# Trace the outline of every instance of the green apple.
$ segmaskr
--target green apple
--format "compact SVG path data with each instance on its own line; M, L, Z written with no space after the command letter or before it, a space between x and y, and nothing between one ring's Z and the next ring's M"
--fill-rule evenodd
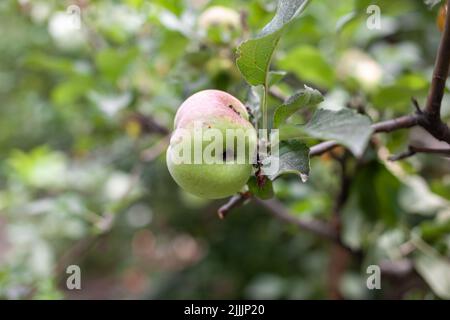
M170 173L178 185L188 192L201 197L211 199L223 198L237 193L244 187L253 171L252 165L256 151L257 136L256 131L249 121L249 116L244 105L237 99L228 93L217 90L205 90L197 93L188 98L180 107L177 112L174 123L175 127L166 156L167 164Z
M212 6L207 9L199 16L198 25L200 34L207 42L211 42L214 44L227 44L238 38L241 31L241 27L240 14L233 9L221 6Z

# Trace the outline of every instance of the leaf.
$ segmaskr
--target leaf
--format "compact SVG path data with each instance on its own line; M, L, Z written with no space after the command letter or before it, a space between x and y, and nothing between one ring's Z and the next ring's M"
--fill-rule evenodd
M417 271L423 278L431 288L436 295L443 299L450 299L450 263L443 258L436 255L426 254L422 253L414 259L415 267Z
M305 133L314 138L330 140L336 140L341 144L349 148L355 156L361 156L364 151L373 132L371 125L371 120L366 116L359 114L353 110L344 108L338 111L334 111L325 109L318 109L314 114L311 120L306 125L304 129Z
M403 179L405 186L402 190L399 196L399 201L402 209L409 213L418 214L429 216L435 215L439 210L444 210L450 206L450 202L444 198L432 192L424 178L419 176L408 176Z
M388 107L390 110L394 109L400 111L408 111L410 107L410 97L422 97L426 96L428 87L428 80L423 75L415 74L409 74L398 78L394 84L382 86L374 93L372 100L374 105L380 109Z
M269 87L277 83L283 79L287 73L286 71L270 71L269 73L269 77L268 84L269 82Z
M96 65L101 74L107 78L113 81L117 80L127 69L136 57L138 52L137 48L132 48L124 51L120 51L115 49L105 49L97 53L95 60Z
M337 111L325 109L318 109L314 114L311 120L305 125L282 125L280 128L280 140L284 140L296 138L304 138L307 136L319 139L330 140L335 140L350 149L354 155L358 157L362 155L368 143L369 139L373 132L370 119L366 116L360 114L350 109L345 108Z
M336 24L336 32L338 33L342 31L348 24L352 22L359 17L357 12L355 11L353 11L339 18Z
M433 7L441 2L441 0L424 0L424 2L430 9L433 8Z
M54 87L51 93L51 99L56 105L65 106L75 103L79 99L85 95L92 87L93 83L92 78L85 76L75 76L64 82L62 82L58 85Z
M305 182L308 178L310 169L309 152L309 148L303 143L299 141L295 140L289 140L280 142L279 151L279 164L277 172L273 174L269 175L269 179L274 180L281 175L291 173L299 175L302 181ZM270 156L275 158L275 155Z
M298 110L303 107L316 105L323 101L323 97L319 91L305 86L305 89L301 90L290 97L289 97L285 103L276 109L274 116L273 127L277 128Z
M262 85L266 85L270 63L274 51L286 26L303 10L308 2L308 0L280 0L278 3L277 11L273 19L267 24L256 38L245 41L238 47L237 51L238 57L236 61L238 67L243 76L248 83L253 86Z
M389 171L388 171L384 165L376 161L372 161L359 170L356 175L353 182L351 191L358 207L367 218L369 220L373 222L382 220L388 226L394 226L397 222L402 212L398 199L402 186L401 181Z
M297 49L292 50L283 58L277 63L282 69L291 70L303 81L310 82L325 88L329 88L333 86L335 79L335 73L333 68L318 49L312 46L305 45L295 48Z
M250 192L255 196L261 199L266 200L272 198L274 195L272 181L268 179L265 179L264 184L260 186L258 183L256 176L252 176L249 180L247 184Z
M436 220L432 221L425 221L421 223L420 228L421 237L426 241L435 241L439 239L439 238L447 235L450 234L450 219L443 221Z
M300 139L307 138L307 137L302 126L301 125L289 124L281 124L279 127L279 135L280 141L284 141L292 139Z

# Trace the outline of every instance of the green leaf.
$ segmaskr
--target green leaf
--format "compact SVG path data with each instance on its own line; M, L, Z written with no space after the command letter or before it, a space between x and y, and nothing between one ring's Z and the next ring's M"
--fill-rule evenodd
M416 271L421 275L431 288L436 295L443 299L450 299L450 263L443 258L436 255L422 253L414 259Z
M323 97L319 91L305 86L305 89L301 90L290 97L289 97L285 103L276 109L274 116L273 127L277 128L298 110L303 107L316 105L323 101Z
M291 70L303 81L310 82L325 88L329 88L333 86L335 79L335 73L333 68L326 60L320 51L316 48L308 45L300 46L290 52L277 63L282 69Z
M350 109L342 109L338 111L334 111L325 109L318 109L305 127L305 133L314 138L329 140L336 140L341 144L349 148L355 156L361 156L365 149L373 132L371 125L371 120L366 116L359 114L355 111Z
M330 140L334 140L350 149L355 156L360 157L363 153L373 132L371 125L371 120L366 116L359 114L355 111L350 109L345 108L337 111L325 109L318 109L314 114L311 120L305 125L284 125L280 127L280 140L296 138L304 138L307 136L319 139Z
M423 177L411 175L403 178L404 187L399 197L399 201L402 208L405 212L427 216L434 216L436 213L449 207L450 203L448 200L432 192L429 187L426 181Z
M265 180L263 185L261 186L258 184L256 176L252 176L249 180L247 184L250 192L255 196L261 199L266 200L272 198L274 195L272 181L268 179Z
M336 32L338 33L342 31L348 24L352 22L359 17L358 13L355 11L351 11L353 12L348 13L343 16L339 18L336 24Z
M410 101L411 97L415 97L418 98L426 96L428 87L428 81L424 75L416 74L409 74L401 77L393 84L382 86L375 92L372 99L374 106L381 109L385 109L403 111L407 112L411 108Z
M98 69L105 77L113 81L117 80L127 69L136 57L138 52L136 48L133 48L128 50L122 51L114 49L105 49L97 54L95 58L95 62Z
M244 42L237 48L238 57L236 62L239 69L245 79L249 84L254 86L267 84L268 72L273 53L285 28L305 7L309 0L279 0L277 11L273 19L268 23L257 37Z
M402 186L401 181L389 171L385 167L384 165L376 161L372 161L363 168L358 171L354 179L352 186L352 194L354 194L356 202L359 208L369 220L374 222L381 220L388 226L394 226L397 222L402 212L398 199ZM367 190L370 185L370 191Z
M287 73L286 71L270 71L269 74L269 79L268 81L269 87L277 83L283 79Z
M309 152L309 148L303 143L299 141L295 140L289 140L280 142L279 151L279 166L277 172L273 174L269 175L269 179L274 180L281 175L286 174L298 174L304 183L308 178L310 169Z
M61 83L53 88L51 95L52 102L56 104L56 105L65 106L69 105L75 102L86 94L92 87L93 83L92 78L85 76L75 76L66 81Z
M431 221L424 221L420 226L421 237L426 241L434 241L438 239L443 236L450 234L450 219L449 219L445 221L437 221L439 220Z

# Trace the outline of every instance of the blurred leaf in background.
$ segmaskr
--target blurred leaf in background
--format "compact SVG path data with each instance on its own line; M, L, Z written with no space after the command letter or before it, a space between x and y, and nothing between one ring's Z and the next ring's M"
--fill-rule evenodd
M176 110L184 99L199 90L211 88L226 90L245 102L250 90L235 63L238 45L256 34L274 17L277 1L261 0L199 0L111 1L4 0L0 2L0 212L0 299L177 298L321 299L329 297L327 275L331 247L326 241L263 214L263 209L253 202L236 210L223 222L215 214L221 202L199 199L180 190L167 172L164 154ZM425 154L391 165L378 156L403 151L410 139L407 133L377 136L376 140L369 140L370 123L411 112L410 98L414 96L422 104L426 97L440 34L435 24L438 6L430 8L422 1L376 1L382 9L382 30L369 31L366 26L366 9L370 1L312 1L297 20L290 22L279 42L269 70L285 70L270 76L269 86L288 97L307 85L320 91L324 97L323 103L294 110L289 122L298 125L307 123L298 152L306 158L294 168L310 176L305 185L295 176L283 176L273 182L274 195L297 217L330 220L335 194L339 194L339 168L329 154L308 161L305 151L319 139L336 139L362 158L351 162L355 176L342 221L344 243L369 252L366 260L376 262L405 258L398 248L411 248L411 234L419 234L427 249L416 242L408 254L414 256L414 267L428 285L404 293L403 298L433 299L450 297L448 281L450 248L450 159ZM365 288L365 271L350 263L340 285L345 298L390 298L388 287L376 293ZM65 288L66 267L72 263L81 266L83 291L75 292ZM82 17L80 30L68 23L66 11L70 4L79 5ZM328 124L343 115L347 124L329 128ZM283 103L269 97L270 113Z

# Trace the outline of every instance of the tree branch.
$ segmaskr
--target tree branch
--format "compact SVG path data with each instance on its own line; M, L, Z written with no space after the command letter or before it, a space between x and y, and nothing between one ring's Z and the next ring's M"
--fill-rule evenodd
M224 219L228 214L231 210L244 204L251 196L252 195L248 192L244 192L246 193L239 193L230 198L227 203L226 203L219 208L217 213L220 219Z
M371 126L374 131L374 133L387 132L391 132L397 130L414 127L419 124L419 119L420 115L415 114L411 115L404 116L397 118L376 123ZM310 148L310 157L318 156L334 148L340 144L334 141L325 141L314 146Z
M290 214L286 208L282 203L275 199L267 200L262 200L257 198L253 198L255 202L266 209L268 213L272 215L278 219L287 223L295 225L304 230L312 233L326 240L331 241L353 254L359 255L359 251L355 251L344 244L341 240L339 234L327 223L319 220L309 219L311 220L304 219L300 219Z
M274 216L280 220L296 225L302 229L313 233L325 239L333 241L339 241L338 235L327 223L316 220L310 220L300 219L290 214L283 204L277 200L273 199L269 200L262 200L257 198L253 198L255 202L266 209L270 214Z
M450 61L450 18L447 14L444 30L439 47L437 55L431 84L424 113L420 120L420 125L438 140L444 141L450 144L450 129L446 124L442 122L441 115L441 105L444 94L445 86L449 71ZM450 0L447 0L447 7L450 8Z
M440 116L441 104L444 93L445 86L449 71L450 59L450 19L447 14L445 26L441 40L436 58L432 81L428 97L425 111L430 119L437 121L440 121ZM450 8L450 0L447 0L447 7Z
M404 159L412 156L418 153L439 154L437 155L449 156L450 158L450 148L440 149L421 147L411 146L410 144L407 151L400 153L400 154L389 157L390 162L391 161L396 161Z
M415 114L413 115L409 115L389 120L388 120L373 124L372 127L374 131L374 133L386 132L390 132L395 131L401 129L410 128L416 126L419 122L419 115Z
M165 135L167 135L170 133L170 129L158 123L152 116L148 115L144 115L140 113L137 112L129 116L129 120L131 120L135 121L139 123L141 127L143 132L151 134L154 133Z

